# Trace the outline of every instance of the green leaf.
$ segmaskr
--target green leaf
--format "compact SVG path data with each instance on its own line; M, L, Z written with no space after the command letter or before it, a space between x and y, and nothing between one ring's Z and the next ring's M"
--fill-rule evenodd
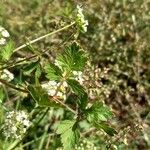
M43 69L41 67L39 63L36 68L35 75L36 78L39 78L41 76L42 72L41 70Z
M57 134L61 134L65 132L69 129L72 128L75 123L75 121L73 120L65 120L60 123L56 132Z
M4 90L1 86L0 88L0 103L3 103L3 101L5 97L4 92Z
M72 79L68 79L67 82L69 86L74 93L78 95L84 95L85 92L83 87L82 87L78 81Z
M86 110L86 113L88 121L93 123L97 122L106 121L110 118L112 117L112 113L108 107L106 106L104 106L104 104L100 102L95 102L90 108Z
M58 127L57 132L57 134L61 134L61 141L63 145L64 149L65 150L74 150L75 145L78 141L80 136L79 132L76 127L76 122L73 120L66 120L62 121Z
M35 62L32 62L28 65L23 68L23 72L24 74L29 76L38 66L39 64L39 60Z
M88 95L85 91L82 95L79 95L77 100L78 104L80 107L80 109L85 110L85 109L87 105L88 99Z
M62 70L77 71L82 71L84 67L87 60L87 58L85 56L84 52L80 49L79 45L76 45L78 44L74 42L71 46L66 48L63 55L60 55L56 58L57 62L61 67L62 68L64 69Z
M6 45L0 50L0 54L2 58L2 60L6 61L9 60L13 52L14 46L13 42L11 41L6 44L8 45Z
M75 145L78 141L80 136L79 133L79 131L77 130L74 131L70 129L65 132L66 133L61 134L61 141L63 144L64 150L74 150Z
M50 80L60 80L60 79L62 76L62 72L60 68L54 64L51 63L45 66L45 72L47 73L46 77Z
M43 90L41 86L39 86L29 85L28 88L27 88L30 94L35 101L38 105L38 106L43 107L60 107L59 104L56 103L52 100L50 98L47 93L44 89Z
M116 129L114 129L107 124L102 122L98 124L95 124L95 126L97 129L101 129L105 131L108 135L113 136L118 133L114 130Z
M4 108L0 102L0 124L4 121L5 117L4 119Z

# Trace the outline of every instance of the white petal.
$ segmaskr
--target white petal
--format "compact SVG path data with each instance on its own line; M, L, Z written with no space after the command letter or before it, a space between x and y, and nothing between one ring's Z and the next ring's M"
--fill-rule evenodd
M10 35L7 30L2 30L4 31L1 31L2 36L5 37L9 37Z
M2 45L6 44L6 39L5 38L1 38L0 41L0 45Z

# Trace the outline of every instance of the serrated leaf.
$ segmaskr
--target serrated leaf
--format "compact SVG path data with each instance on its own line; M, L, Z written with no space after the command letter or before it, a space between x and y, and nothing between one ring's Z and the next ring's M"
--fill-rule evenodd
M39 63L36 68L35 74L36 78L39 78L40 77L42 73L41 69L42 69Z
M39 60L35 62L32 62L28 65L23 68L23 73L26 75L30 75L37 67L39 63Z
M75 123L75 121L73 120L65 120L60 123L56 132L57 134L61 134L65 132L69 129L72 128Z
M83 86L81 86L79 82L75 80L71 79L68 79L67 82L69 86L74 93L78 95L83 95L85 92Z
M85 109L87 105L88 100L88 96L86 92L82 93L84 94L78 96L77 102L81 109L84 110L85 110Z
M113 136L118 133L114 130L116 129L114 129L107 124L102 122L98 124L95 124L95 126L97 129L101 129L105 131L108 135Z
M66 48L63 55L60 55L56 58L57 62L61 67L62 68L65 70L74 71L72 70L77 71L82 71L84 67L87 60L87 58L85 56L84 52L80 49L79 45L76 44L78 43L73 43L71 46Z
M27 88L30 94L35 101L38 105L38 106L43 107L60 107L59 104L58 104L51 100L47 93L44 89L43 90L41 86L39 86L29 85L28 88Z
M1 49L0 54L2 58L2 60L6 61L9 60L13 52L14 46L12 41L11 41L6 44L8 45L6 45Z
M46 77L50 80L60 80L60 79L62 76L62 72L60 68L54 64L51 63L45 66L45 72L47 73Z
M66 120L62 121L58 127L57 132L56 130L57 134L61 134L61 141L63 145L64 149L65 150L74 150L75 145L78 141L80 136L79 133L79 132L76 127L76 121L72 120Z
M61 141L63 145L64 150L74 150L75 146L75 145L78 141L80 136L78 130L74 130L74 131L70 129L65 132L66 133L61 134Z
M106 121L110 118L112 117L112 113L108 107L106 106L104 106L104 104L100 102L97 102L93 104L90 108L86 110L86 113L88 121L93 123L96 122Z

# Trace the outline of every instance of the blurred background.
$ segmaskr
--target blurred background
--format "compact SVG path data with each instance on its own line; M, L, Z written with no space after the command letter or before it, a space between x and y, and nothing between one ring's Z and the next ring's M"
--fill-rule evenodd
M88 30L86 33L80 35L78 41L86 51L89 56L91 62L85 70L85 76L87 75L88 81L86 85L92 97L98 96L100 101L103 101L111 108L115 115L111 122L118 133L115 137L110 138L105 135L97 134L93 132L92 135L95 135L95 139L93 138L97 143L99 149L106 149L103 147L109 143L115 146L109 149L132 150L148 150L150 147L150 90L150 0L82 0L78 1L68 0L1 0L0 9L0 25L4 27L8 30L15 45L17 47L23 44L28 40L34 39L40 36L60 28L68 24L72 19L72 14L77 5L81 5L85 14L85 18L89 21ZM38 42L34 46L35 49L48 50L48 55L53 58L58 53L62 51L64 45L71 42L74 38L75 33L73 28L70 28L68 32L64 31ZM13 56L14 58L27 56L31 54L24 50L19 51ZM12 70L14 74L18 75L18 71ZM54 112L56 116L61 114L61 112ZM27 149L35 149L37 148L31 147ZM41 122L41 126L45 124Z

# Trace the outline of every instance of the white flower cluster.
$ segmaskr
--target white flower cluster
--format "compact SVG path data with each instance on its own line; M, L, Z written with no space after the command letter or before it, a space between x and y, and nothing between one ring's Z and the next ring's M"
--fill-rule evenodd
M10 35L8 31L4 28L0 26L0 45L5 45L6 43L6 37L7 39Z
M75 146L75 150L97 150L97 146L96 148L95 144L90 141L86 139L84 139L80 142L79 143L79 144Z
M48 95L53 96L55 95L56 93L56 97L57 96L61 98L66 99L65 90L66 86L67 88L67 84L68 83L64 82L63 83L60 87L58 93L57 91L57 95L56 92L56 91L60 83L58 83L55 81L51 81L41 84L42 88L46 90L48 94Z
M90 141L85 139L84 139L80 142L79 143L79 144L75 146L75 150L97 150L98 148L94 145L95 144ZM55 150L65 150L61 147L60 147Z
M1 72L0 73L0 78L8 81L9 82L14 79L14 75L9 71L6 69L5 69Z
M78 4L77 7L77 23L82 30L83 32L87 32L88 20L85 20L85 18L83 14L83 10Z
M73 71L74 78L78 81L79 81L80 84L83 84L84 78L83 80L83 75L81 74L84 74L80 71Z
M6 120L5 118L3 133L6 138L21 139L23 135L26 131L27 129L30 125L29 117L27 113L24 111L10 111L12 112L7 112L6 115Z

